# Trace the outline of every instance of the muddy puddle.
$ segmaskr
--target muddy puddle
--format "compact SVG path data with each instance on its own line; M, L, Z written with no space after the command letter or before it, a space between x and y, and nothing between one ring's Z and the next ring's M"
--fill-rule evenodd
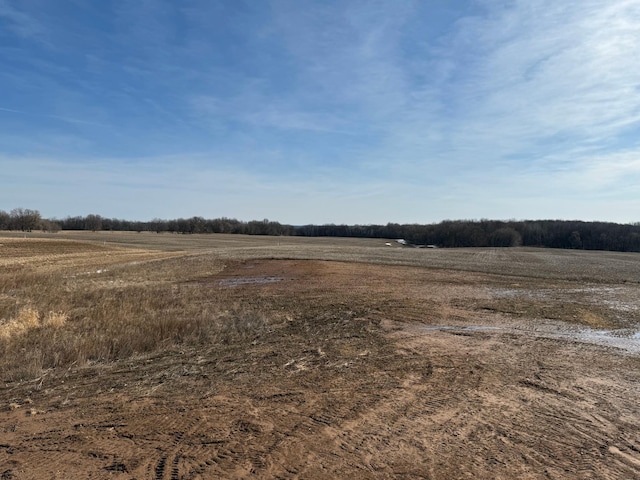
M219 285L229 287L236 287L244 285L261 285L275 283L285 280L281 277L265 276L253 276L251 277L237 277L221 279L219 282Z
M549 325L545 325L535 329L519 327L476 325L462 326L442 325L423 326L423 330L449 332L453 334L480 332L503 334L515 334L541 338L558 339L574 342L579 342L620 349L630 353L640 354L640 330L627 329L611 330L579 329L565 325L556 325L555 328Z
M512 298L526 298L539 300L550 299L570 298L579 299L587 304L600 305L605 306L613 310L622 312L631 313L640 312L640 300L637 287L607 286L586 286L588 287L574 288L564 290L556 289L538 289L534 290L526 289L492 289L489 294L495 297Z

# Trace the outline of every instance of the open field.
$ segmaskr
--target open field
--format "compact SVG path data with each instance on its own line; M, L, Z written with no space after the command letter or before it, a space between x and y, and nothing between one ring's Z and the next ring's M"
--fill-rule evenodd
M618 479L640 478L640 254L532 249L416 249L385 246L384 240L92 232L54 234L0 234L0 479L81 478L164 479L231 478L343 478Z

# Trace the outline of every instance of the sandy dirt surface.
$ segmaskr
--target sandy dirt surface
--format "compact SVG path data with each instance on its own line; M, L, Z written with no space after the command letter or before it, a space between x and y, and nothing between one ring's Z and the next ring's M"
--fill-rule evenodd
M268 326L243 344L177 348L115 362L51 370L38 379L0 385L0 479L85 478L159 479L257 478L596 479L640 479L640 337L640 256L594 252L469 249L457 251L422 251L354 243L248 243L226 249L203 241L201 246L183 249L192 260L224 262L213 274L174 281L177 292L203 288L218 301L247 304L266 315ZM137 252L159 262L155 255L179 251L174 246ZM135 257L135 245L128 245L123 264ZM5 244L2 262L10 263Z

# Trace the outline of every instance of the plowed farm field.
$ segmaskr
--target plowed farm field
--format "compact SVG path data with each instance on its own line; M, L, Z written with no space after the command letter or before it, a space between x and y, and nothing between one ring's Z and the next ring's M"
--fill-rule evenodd
M414 249L387 240L95 232L59 234L0 234L0 479L202 479L229 478L331 479L412 478L430 479L640 479L640 254L539 249Z

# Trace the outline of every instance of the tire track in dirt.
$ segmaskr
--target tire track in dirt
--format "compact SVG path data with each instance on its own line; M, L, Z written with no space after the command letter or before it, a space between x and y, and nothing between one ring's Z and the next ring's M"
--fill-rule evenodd
M210 459L204 456L205 450L194 445L194 439L203 431L210 427L205 413L199 408L194 412L185 412L181 406L177 409L166 406L158 406L136 425L136 431L147 431L144 441L146 445L139 470L144 470L146 478L152 478L156 480L172 480L180 478L189 478L199 468L200 464L193 465L192 458L201 458L203 462ZM153 454L149 455L150 450Z
M522 476L544 471L555 472L551 477L606 478L607 472L616 471L619 478L633 478L640 472L623 465L606 452L606 446L612 443L619 444L623 426L615 405L628 403L630 392L624 387L613 393L611 388L594 391L585 387L583 381L569 370L561 373L539 361L538 366L508 362L512 366L502 373L475 353L479 348L486 353L502 343L491 335L466 335L457 339L454 351L450 346L440 350L440 345L452 345L452 336L442 333L401 335L397 333L393 336L410 345L424 344L426 353L435 358L433 375L424 384L413 388L418 394L407 410L391 403L403 419L397 426L392 415L383 411L372 416L386 419L394 434L391 438L404 438L407 431L419 432L412 446L424 450L422 457L433 460L423 468L433 473L433 478L459 477L464 473L477 476L489 469L498 477L501 471L513 473L512 458L522 458ZM584 411L596 412L599 407L612 414L596 423L597 415L586 415ZM450 469L458 456L474 459L472 463ZM581 352L583 347L572 345L561 347L552 344L553 349ZM497 391L486 387L497 382L506 383ZM531 358L530 353L522 351L521 356ZM542 349L536 356L545 359ZM628 426L637 430L637 417L633 425ZM635 452L627 450L632 459ZM541 367L540 375L534 371ZM432 461L439 458L446 461Z
M264 471L266 464L266 457L262 454L263 448L249 447L243 440L255 442L255 438L269 437L269 429L256 422L251 411L251 404L242 400L240 394L236 400L218 397L202 400L198 408L165 406L159 408L146 418L141 418L136 429L150 431L145 437L145 450L141 467L137 470L147 478L158 480L207 477L213 475L220 477L228 476L230 472L243 472L248 475L252 470Z

